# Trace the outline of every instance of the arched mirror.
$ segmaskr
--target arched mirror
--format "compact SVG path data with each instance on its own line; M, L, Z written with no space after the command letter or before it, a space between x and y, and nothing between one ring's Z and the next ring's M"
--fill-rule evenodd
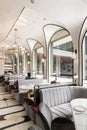
M19 62L18 60L19 64L18 63L19 66L19 74L21 74L22 76L23 72L23 63L22 54L20 52L18 56L19 58Z
M74 73L73 68L74 70L73 65L73 58L75 58L74 55L75 57L73 50L74 50L73 45L72 39L69 33L69 32L64 29L59 29L59 30L55 32L51 38L49 45L49 65L50 71L49 69L50 73L49 71L50 77L50 81L55 80L60 83L72 83L73 81L73 74L74 76L73 71Z
M34 47L33 52L33 62L34 60L33 67L33 77L39 78L43 78L44 74L44 62L45 58L43 54L43 48L41 44L37 42Z
M8 56L7 60L5 62L5 66L8 66L9 71L12 71L13 74L22 74L23 72L22 68L23 70L23 64L22 55L21 51L19 54L19 52L15 52L14 50L10 52L9 50L6 54L6 56Z
M25 49L25 62L24 66L26 66L24 68L26 69L22 71L26 71L23 73L28 74L26 73L31 73L31 69L30 62L31 62L29 50ZM24 55L24 54L23 53L23 55Z
M17 73L16 62L16 58L14 54L9 54L8 52L4 53L6 54L6 57L4 67L4 73L6 74L10 73L11 74L16 74Z
M23 46L22 50L17 51L15 50L8 51L8 53L6 53L6 56L8 56L8 59L5 60L5 70L6 72L8 68L10 72L11 70L13 74L17 74L26 75L29 71L30 73L30 55L29 51L25 48Z

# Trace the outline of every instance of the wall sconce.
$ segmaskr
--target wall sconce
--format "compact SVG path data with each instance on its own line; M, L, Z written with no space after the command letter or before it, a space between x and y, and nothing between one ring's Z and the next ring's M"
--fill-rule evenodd
M76 59L77 51L77 49L75 49L72 53L72 59Z
M27 53L27 57L28 56L31 54Z
M30 60L26 63L29 64L30 64Z
M27 53L28 59L27 64L30 64L31 61L29 53Z
M42 62L43 62L47 59L46 58L43 54L42 58Z
M77 54L77 49L74 50L75 54Z
M21 66L22 64L20 61L19 65Z
M78 75L76 74L74 74L74 79L78 79Z
M16 63L13 65L16 66Z
M76 74L74 74L74 75L75 84L78 78L78 75Z

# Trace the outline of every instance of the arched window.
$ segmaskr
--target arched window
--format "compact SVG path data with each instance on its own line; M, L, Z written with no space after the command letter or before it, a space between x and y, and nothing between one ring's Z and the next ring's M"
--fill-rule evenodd
M49 60L50 66L50 81L55 80L57 80L57 82L62 83L73 82L73 59L74 57L73 52L74 48L73 50L73 44L72 39L69 33L65 30L61 30L61 31L56 32L54 36L51 38L50 47L49 45L50 50L49 48L50 52L49 50L50 53L49 58L50 56Z

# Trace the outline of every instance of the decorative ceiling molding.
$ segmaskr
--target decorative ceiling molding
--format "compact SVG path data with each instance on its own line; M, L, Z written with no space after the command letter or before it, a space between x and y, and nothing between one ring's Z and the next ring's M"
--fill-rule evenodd
M21 11L20 12L20 13L11 27L8 32L8 33L3 40L0 41L1 42L5 41L6 39L7 38L14 27L18 19L24 10L25 8L24 6Z

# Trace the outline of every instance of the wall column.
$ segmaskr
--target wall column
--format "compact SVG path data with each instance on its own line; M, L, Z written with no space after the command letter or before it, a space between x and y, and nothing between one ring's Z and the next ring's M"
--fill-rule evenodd
M25 55L25 51L23 51L22 54L22 58L23 70L23 75L25 75L26 71L26 64L25 66L26 60Z
M16 56L17 62L17 74L19 74L19 54L17 52Z

